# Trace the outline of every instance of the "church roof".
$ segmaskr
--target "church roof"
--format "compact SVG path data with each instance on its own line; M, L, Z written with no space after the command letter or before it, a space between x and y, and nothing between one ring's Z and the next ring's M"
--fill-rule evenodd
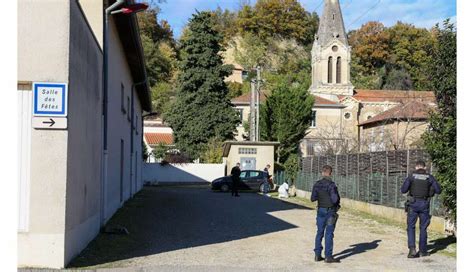
M385 122L395 120L427 120L429 116L429 112L434 109L434 106L430 106L423 102L414 100L416 101L412 101L398 105L371 118L365 121L360 123L359 126L363 126L380 122Z
M351 97L361 102L383 102L406 103L414 100L435 104L436 100L434 93L431 91L416 91L394 90L375 90L357 89ZM348 96L339 96L340 101Z
M318 42L321 46L325 46L332 42L334 38L338 39L342 43L347 46L348 44L344 23L340 6L339 0L325 0L324 10L322 16L320 20L319 25L317 36L315 42Z

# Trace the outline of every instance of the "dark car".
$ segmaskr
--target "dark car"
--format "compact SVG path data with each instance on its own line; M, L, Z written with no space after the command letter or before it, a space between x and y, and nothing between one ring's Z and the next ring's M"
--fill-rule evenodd
M263 193L263 191L265 172L257 170L244 170L241 172L240 179L241 181L239 182L238 187L239 190L258 190ZM213 180L210 187L214 190L219 190L225 192L229 191L232 187L232 176L226 176ZM271 178L269 181L270 185L270 188L274 188Z

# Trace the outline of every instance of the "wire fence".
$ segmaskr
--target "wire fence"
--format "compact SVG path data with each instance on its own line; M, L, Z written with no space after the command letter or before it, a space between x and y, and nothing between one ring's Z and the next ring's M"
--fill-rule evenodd
M365 202L380 205L403 209L408 196L401 194L400 189L405 179L408 175L412 171L417 160L423 160L427 163L428 169L433 173L434 169L432 168L428 154L422 150L399 150L393 151L325 156L314 156L301 158L300 165L300 170L297 174L294 183L297 189L307 191L311 191L314 183L321 178L321 170L323 166L327 164L333 167L332 179L337 185L341 197ZM444 216L446 212L439 199L438 194L431 199L431 215ZM286 181L291 184L290 177L283 171L276 173L274 179L276 184L279 185Z

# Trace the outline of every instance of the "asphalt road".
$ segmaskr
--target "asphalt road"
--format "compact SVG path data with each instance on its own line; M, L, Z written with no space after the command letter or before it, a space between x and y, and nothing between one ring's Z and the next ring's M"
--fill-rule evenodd
M335 233L335 257L342 259L340 264L315 263L313 253L315 229L315 211L305 207L262 196L255 193L242 193L240 198L231 197L230 193L211 192L207 187L147 187L130 201L110 220L109 225L119 225L127 228L129 235L109 234L101 234L70 264L70 268L89 269L104 271L313 271L317 270L332 271L378 271L382 270L399 271L429 270L456 271L456 259L435 253L431 257L408 260L405 233L398 228L375 224L346 211L342 211Z

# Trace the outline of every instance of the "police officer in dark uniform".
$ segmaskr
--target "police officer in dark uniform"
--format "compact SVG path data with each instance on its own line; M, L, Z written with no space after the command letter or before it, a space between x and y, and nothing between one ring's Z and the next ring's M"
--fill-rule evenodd
M240 163L238 163L231 169L232 183L232 196L239 197L238 190L238 184L240 181L240 176L241 172L240 167Z
M338 259L333 258L333 244L334 232L338 216L337 212L340 207L340 197L335 183L331 179L332 167L326 164L322 169L322 174L323 178L314 184L312 189L311 202L318 201L317 216L316 220L317 226L317 234L315 240L315 247L314 249L316 262L324 260L321 255L323 250L322 243L323 235L325 240L325 263L340 263Z
M436 194L440 194L441 190L440 186L436 179L426 171L426 166L424 161L418 161L415 166L416 170L406 178L401 188L401 193L406 194L408 191L408 200L406 204L407 222L408 247L409 249L408 258L412 258L429 256L427 249L427 229L430 223L430 198ZM415 228L418 217L420 220L419 253L416 252L415 235Z

